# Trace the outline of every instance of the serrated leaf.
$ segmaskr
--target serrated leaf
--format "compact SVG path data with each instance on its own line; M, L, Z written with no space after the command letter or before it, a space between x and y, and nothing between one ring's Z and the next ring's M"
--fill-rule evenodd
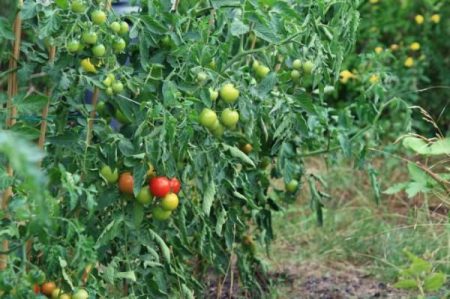
M239 36L247 33L248 31L249 33L249 26L245 24L240 20L238 19L234 19L231 25L231 29L230 30L232 35L235 36Z
M408 185L408 183L397 183L399 184L395 184L384 191L382 192L385 194L391 195L399 192L405 189Z
M432 155L450 155L450 138L443 138L445 139L441 139L431 145L429 149L429 154Z
M203 195L202 208L203 212L208 216L209 216L212 205L215 199L216 190L215 186L214 181L211 181L207 183L207 186L205 191Z
M236 147L223 144L224 149L229 151L232 156L241 160L241 161L246 163L253 167L256 167L254 163L246 154Z
M446 277L444 273L437 272L439 273L435 273L431 274L425 278L423 286L424 290L429 292L434 291L436 291L443 287L444 284L446 280Z
M269 74L258 84L257 89L257 95L261 98L262 98L266 97L269 92L272 91L277 82L277 74L274 72L272 72Z
M415 137L409 136L405 138L404 138L402 143L404 147L411 149L416 152L420 154L426 154L429 152L428 148L428 144L422 139Z
M215 230L217 235L222 236L222 230L223 226L226 222L226 219L227 213L223 208L219 213L218 217L217 215L217 220Z
M425 184L428 178L428 175L420 168L415 164L413 163L408 163L408 166L407 164L409 174L412 180Z
M170 264L171 259L170 254L170 250L169 248L163 239L155 232L151 229L149 229L149 231L153 239L155 239L159 246L161 250L163 256L167 263Z

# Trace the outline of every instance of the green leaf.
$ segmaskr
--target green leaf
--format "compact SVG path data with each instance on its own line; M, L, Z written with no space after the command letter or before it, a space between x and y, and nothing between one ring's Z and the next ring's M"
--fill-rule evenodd
M277 82L277 74L274 72L272 72L268 75L258 84L256 92L257 92L258 97L263 98L271 91L272 91Z
M450 138L443 138L445 139L441 139L431 145L429 149L429 154L432 155L450 155Z
M425 193L429 191L429 189L425 186L423 182L410 182L412 183L408 183L405 189L405 191L407 194L409 198L411 198L422 192Z
M418 288L417 283L414 279L403 279L394 284L395 289L396 288L403 289L416 289Z
M416 182L420 182L424 184L425 185L428 178L428 177L427 173L426 173L414 163L408 163L407 168L408 166L408 171L411 178L413 180Z
M241 160L241 161L246 163L253 167L257 168L256 167L254 163L246 154L236 147L234 146L228 146L230 145L223 144L224 149L229 151L232 156Z
M222 230L223 226L226 222L227 213L225 209L221 209L218 216L217 215L217 220L215 230L217 235L222 236Z
M134 271L129 271L127 272L120 272L116 273L115 277L121 279L126 279L130 280L134 282L136 282L136 276Z
M239 36L247 33L248 31L249 33L249 26L245 25L243 22L238 19L234 19L231 25L231 34L234 36Z
M428 145L423 139L415 137L409 136L405 138L403 140L403 146L407 148L411 149L416 152L420 154L429 154Z
M397 183L399 184L395 184L384 191L382 192L389 195L391 195L397 193L405 189L408 185L408 183Z
M10 40L14 40L14 35L11 29L12 27L12 23L11 26L7 26L10 25L9 21L5 18L4 17L0 17L0 41L3 39Z
M433 273L429 275L425 278L423 287L425 291L431 292L432 291L436 291L443 287L444 284L446 280L446 277L444 273L436 272L438 273Z
M208 182L207 183L206 189L203 195L202 208L204 213L208 216L209 216L212 205L215 199L216 190L215 186L214 181L210 180L212 181Z
M151 235L153 239L155 239L159 246L161 250L163 256L168 264L170 264L171 259L170 254L170 250L166 243L165 242L160 236L160 235L155 232L151 229L149 229Z

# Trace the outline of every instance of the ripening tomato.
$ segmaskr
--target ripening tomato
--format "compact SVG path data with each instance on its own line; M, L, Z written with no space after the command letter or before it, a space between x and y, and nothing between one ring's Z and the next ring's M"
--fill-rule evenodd
M104 79L102 83L106 86L108 87L111 86L112 83L114 82L115 78L113 74L108 74L105 79Z
M41 288L41 292L46 295L50 297L56 288L56 284L53 282L47 282L43 284L42 284Z
M120 35L124 35L128 33L129 31L129 26L127 22L123 21L120 24L120 29L119 33Z
M179 204L179 200L177 195L173 193L170 193L165 196L164 197L161 202L161 206L164 210L171 211L175 210L178 206Z
M239 120L239 113L236 111L229 108L227 108L223 110L221 114L221 121L226 127L233 128L235 127Z
M260 65L256 68L255 72L257 76L257 77L261 78L265 78L269 73L270 72L270 68L264 65Z
M72 295L72 299L88 299L89 297L89 296L88 292L84 289L79 289Z
M82 13L86 10L86 6L84 2L85 1L77 0L73 0L71 6L71 10L76 13Z
M126 43L124 39L123 38L119 38L115 40L114 40L113 44L113 48L116 53L120 53L124 51L126 47Z
M314 68L314 63L311 61L306 61L303 65L303 69L306 74L311 74Z
M172 193L178 194L181 188L181 184L179 180L177 178L173 178L169 180L170 189Z
M297 180L293 179L291 181L287 183L285 187L286 187L286 190L290 193L295 193L297 191L299 184L299 182Z
M84 58L80 63L82 69L86 72L96 73L96 69L94 65L91 62L89 58Z
M33 290L34 294L39 294L41 290L40 286L38 285L40 284L34 284L33 286Z
M133 194L134 180L134 179L131 173L129 172L125 172L121 174L119 178L119 190L123 193Z
M86 43L87 44L95 44L97 42L98 36L97 38L97 33L92 31L85 31L87 32L83 32L82 37L82 41Z
M252 152L253 148L254 147L250 144L249 143L245 144L244 147L243 145L241 149L244 153L248 154Z
M136 198L138 202L139 202L144 205L148 204L152 202L152 196L149 189L147 188L142 188L140 192L138 194Z
M68 42L66 47L68 52L70 53L74 53L78 51L80 47L80 42L77 40L72 40Z
M123 91L124 87L124 85L119 81L117 81L112 84L112 88L115 93L119 93Z
M159 177L155 177L150 179L149 183L149 187L152 194L157 197L163 197L167 195L170 191L170 182L168 178L166 177L161 176Z
M229 83L226 84L221 87L220 92L220 97L227 103L233 103L238 99L239 95L239 90L236 89L233 84Z
M256 71L260 66L260 64L258 60L254 60L252 64L252 68L254 72L255 71L256 73Z
M302 67L302 63L300 59L295 59L292 64L292 67L296 70L300 70Z
M293 81L297 81L300 77L300 72L297 70L295 69L291 71L291 78Z
M106 49L104 45L102 44L98 44L92 48L92 52L95 57L103 57L105 55L106 51Z
M106 13L100 10L96 10L92 12L91 17L93 23L99 25L100 25L106 22L107 17Z
M109 183L111 184L117 182L119 176L118 173L117 169L112 170L110 166L106 165L105 165L101 168L100 172L101 176Z
M217 120L217 113L212 110L208 108L204 108L200 114L199 119L200 124L207 128L212 128L216 122Z
M152 211L152 215L154 219L160 221L164 221L170 218L172 211L165 210L159 206L155 206Z

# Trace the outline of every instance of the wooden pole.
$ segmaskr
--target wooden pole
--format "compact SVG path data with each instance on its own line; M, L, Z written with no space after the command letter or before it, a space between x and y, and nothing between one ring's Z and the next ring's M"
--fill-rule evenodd
M8 117L6 121L6 127L10 127L15 124L16 120L17 111L13 103L13 99L17 93L18 88L16 68L20 55L20 49L22 29L22 22L19 11L15 19L13 27L15 38L13 45L13 52L9 62L9 69L11 72L9 73L7 94L8 96L7 105ZM12 195L12 187L10 186L3 191L1 207L2 210L7 209L9 201ZM6 269L8 261L8 255L4 254L0 256L0 271ZM7 252L9 249L9 240L2 240L2 251ZM7 167L7 176L13 176L13 170L10 164ZM19 7L23 6L23 0L18 0Z

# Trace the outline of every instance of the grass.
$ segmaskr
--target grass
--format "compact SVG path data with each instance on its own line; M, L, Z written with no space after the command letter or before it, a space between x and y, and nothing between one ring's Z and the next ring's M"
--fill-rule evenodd
M370 278L371 282L396 283L399 270L407 264L407 260L403 252L405 248L431 262L438 269L450 276L450 226L447 215L431 212L428 205L439 204L439 199L421 196L413 199L407 199L404 194L389 197L384 195L379 206L375 204L373 192L367 173L344 164L330 166L319 160L310 160L307 169L314 169L314 173L323 177L330 184L324 191L332 195L332 199L326 203L324 227L319 227L314 214L309 208L308 202L309 198L308 190L304 190L296 203L288 207L286 211L275 216L274 223L277 238L270 250L271 256L264 258L271 273L284 273L279 281L291 282L276 284L273 293L275 298L291 298L305 292L304 279L312 274L316 277L327 275L337 276L354 275L360 278ZM377 166L382 187L386 188L394 182L405 178L404 167L395 160L383 160ZM344 280L342 288L349 283Z

